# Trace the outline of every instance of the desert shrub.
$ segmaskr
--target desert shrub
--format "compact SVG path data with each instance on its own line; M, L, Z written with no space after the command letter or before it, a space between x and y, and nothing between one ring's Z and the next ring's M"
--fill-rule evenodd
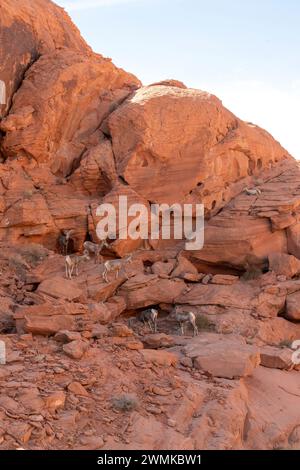
M262 270L258 268L254 267L252 267L248 269L241 277L242 280L245 281L253 280L259 278L262 274Z
M19 249L19 253L23 256L26 262L34 266L45 259L48 255L48 250L42 246L37 244L29 244L23 246Z
M26 262L20 254L15 254L9 257L9 267L12 269L16 270L25 269L25 270L28 269L28 266Z
M23 192L23 199L31 199L33 195L33 191L31 190L27 190Z
M9 259L9 268L13 271L21 278L25 278L27 269L28 269L28 265L25 260L24 260L20 254L13 254Z
M138 400L136 396L131 394L124 394L119 396L113 397L112 402L113 407L117 410L125 412L126 411L131 411L135 410L138 406Z
M283 348L287 348L285 347L290 348L291 346L291 341L289 340L285 340L287 339L283 340L279 343L279 347Z
M204 315L203 314L199 314L197 315L196 316L196 324L199 330L213 330L215 329L215 325Z

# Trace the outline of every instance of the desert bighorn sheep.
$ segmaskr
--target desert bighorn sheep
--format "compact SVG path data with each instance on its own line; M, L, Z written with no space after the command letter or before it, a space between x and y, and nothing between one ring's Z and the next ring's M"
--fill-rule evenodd
M250 196L257 195L257 196L262 194L262 191L258 188L256 188L250 189L246 187L244 190L245 193Z
M101 253L101 252L104 247L109 248L109 244L105 241L107 240L104 240L100 242L102 243L97 244L90 241L85 241L83 245L85 252L86 250L89 254L93 254L94 256L95 263L99 261Z
M196 324L196 318L194 313L190 311L191 312L178 312L176 308L172 312L171 316L180 324L181 335L184 335L184 323L188 323L192 326L193 330L193 335L196 336L198 335L198 328Z
M86 261L90 259L89 255L87 251L84 251L83 255L74 255L76 254L71 255L67 255L65 259L65 264L66 278L70 279L71 281L74 268L75 270L75 275L78 276L78 268L80 263L84 261Z
M71 236L74 231L75 230L71 229L67 230L63 229L60 234L58 238L58 242L61 254L63 254L66 256L68 253L68 247Z
M146 322L149 326L150 330L154 332L155 334L157 331L157 324L158 312L156 309L150 308L152 309L147 309L141 312L138 317L139 320L144 323L145 326Z
M104 263L104 270L102 276L104 280L108 283L109 282L107 276L109 272L116 271L116 275L115 279L117 279L119 275L119 271L120 271L124 264L130 263L132 258L132 254L124 259L121 259L109 260Z

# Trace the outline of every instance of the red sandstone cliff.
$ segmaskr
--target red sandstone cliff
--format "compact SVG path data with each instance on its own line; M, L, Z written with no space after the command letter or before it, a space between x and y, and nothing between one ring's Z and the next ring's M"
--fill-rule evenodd
M7 104L0 107L0 240L1 244L0 307L0 338L7 344L7 365L0 365L0 448L157 449L245 449L300 448L299 369L291 360L291 341L300 338L300 210L300 175L298 163L265 131L234 116L217 97L189 88L171 79L144 88L136 77L114 66L110 60L92 52L63 10L47 0L0 0L0 79L6 84ZM204 250L186 253L181 242L150 240L147 250L140 241L116 240L105 254L110 257L133 252L133 260L116 278L112 274L107 284L103 279L103 265L88 261L80 269L80 275L69 281L64 276L64 257L57 252L57 240L61 229L72 229L73 251L81 251L84 240L95 239L96 209L101 202L116 203L123 193L131 202L204 203L206 219ZM180 336L169 314L174 304L195 313L200 333L198 337ZM159 309L158 334L151 334L135 317L139 309L152 305ZM250 196L244 192L244 187L259 187L261 194Z

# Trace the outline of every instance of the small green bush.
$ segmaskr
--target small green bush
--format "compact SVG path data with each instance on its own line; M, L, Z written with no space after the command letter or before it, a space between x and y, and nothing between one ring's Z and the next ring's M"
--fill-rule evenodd
M23 192L23 199L31 199L33 195L33 191L31 190L27 190Z
M10 256L9 261L9 268L16 273L19 277L23 279L26 275L26 271L28 270L28 265L21 255L17 254L12 255L14 256Z
M28 244L21 247L19 250L20 255L23 256L27 263L31 265L35 266L40 262L44 260L48 255L48 250L42 246L37 244Z
M212 323L210 321L206 316L202 314L198 314L197 316L196 314L196 326L197 326L199 330L213 330L215 329L215 325Z
M241 279L245 281L253 280L259 278L262 274L262 270L258 268L254 267L250 267L241 277Z
M112 402L113 407L117 410L120 411L126 412L127 411L131 411L135 410L138 406L138 400L136 396L131 394L124 394L119 396L113 397Z
M283 340L279 343L279 347L284 348L288 347L289 349L291 346L291 341L289 340L285 340L287 339Z

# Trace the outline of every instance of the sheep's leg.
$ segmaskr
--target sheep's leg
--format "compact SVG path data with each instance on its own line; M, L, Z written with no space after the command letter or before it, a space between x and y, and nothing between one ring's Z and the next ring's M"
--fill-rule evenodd
M184 325L181 321L180 323L181 334L183 337L184 333Z
M154 331L156 334L157 330L157 322L158 321L154 320Z
M151 332L153 332L152 325L150 320L148 320L148 324Z
M196 324L195 319L192 324L194 332L194 336L197 336L198 334L198 328Z
M77 277L79 274L78 262L77 264L76 262L75 271Z

